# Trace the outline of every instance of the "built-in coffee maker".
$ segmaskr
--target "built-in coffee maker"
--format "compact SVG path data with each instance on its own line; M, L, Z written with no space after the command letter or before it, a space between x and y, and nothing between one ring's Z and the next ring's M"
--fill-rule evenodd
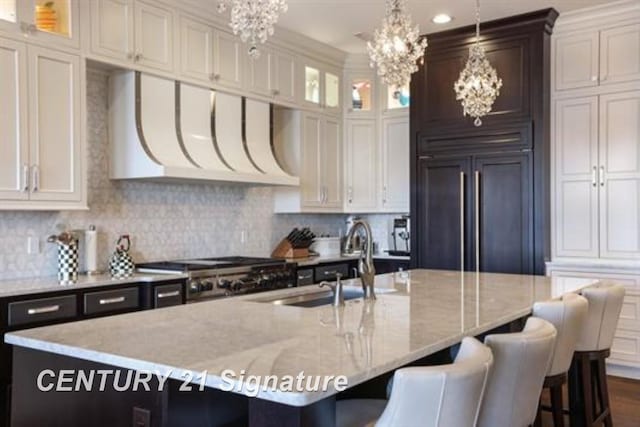
M392 249L388 250L390 255L401 256L406 256L410 255L410 219L408 215L401 216L403 217L393 219L393 224L391 233L392 239Z

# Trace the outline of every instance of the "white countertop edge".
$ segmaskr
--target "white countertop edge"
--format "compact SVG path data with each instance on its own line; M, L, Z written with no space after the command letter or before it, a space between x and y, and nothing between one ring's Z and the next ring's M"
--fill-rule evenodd
M169 378L179 381L185 381L185 373L190 373L193 377L191 384L198 385L201 372L194 370L125 357L113 354L34 339L7 333L5 337L5 342L17 346L107 365L124 369L141 370L164 373L170 372ZM411 352L384 365L369 370L363 375L359 375L348 378L348 389L387 372L400 368L410 363L457 344L466 336L475 336L523 317L531 313L527 308L511 315L498 319L482 328L473 329L466 334L460 334L437 342L427 347ZM234 388L231 392L249 397L256 397L265 400L297 407L303 407L339 393L333 386L333 380L328 390L315 392L306 392L267 390L260 389L255 396L250 396L246 386L238 390L234 381ZM205 382L205 387L221 390L223 385L222 376L208 373Z
M104 274L93 276L82 274L75 283L60 283L56 276L48 277L42 277L0 280L0 298L16 297L53 292L61 292L102 287L140 283L150 283L166 281L187 279L188 275L181 273L134 273L131 277L123 278L112 278L109 274Z

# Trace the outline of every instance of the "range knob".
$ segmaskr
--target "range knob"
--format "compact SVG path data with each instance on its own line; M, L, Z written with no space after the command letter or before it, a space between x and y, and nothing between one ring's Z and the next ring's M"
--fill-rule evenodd
M210 281L202 281L200 287L202 291L209 291L213 290L214 286L212 282Z
M243 281L238 279L239 280L235 280L230 286L230 287L233 292L236 292L244 288L244 283Z
M231 281L230 281L226 279L219 279L218 282L218 288L223 289L230 289L231 285Z
M198 293L202 290L200 282L196 280L191 280L189 283L189 287L190 293Z

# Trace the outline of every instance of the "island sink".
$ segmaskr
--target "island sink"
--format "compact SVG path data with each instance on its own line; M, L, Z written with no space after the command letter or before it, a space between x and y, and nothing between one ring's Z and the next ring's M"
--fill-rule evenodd
M324 305L330 305L333 301L333 292L330 290L320 290L313 293L308 293L300 295L287 297L280 297L276 299L268 299L254 300L255 302L270 303L276 305L287 305L301 307L316 307ZM364 297L363 290L356 288L344 288L344 297L345 301Z

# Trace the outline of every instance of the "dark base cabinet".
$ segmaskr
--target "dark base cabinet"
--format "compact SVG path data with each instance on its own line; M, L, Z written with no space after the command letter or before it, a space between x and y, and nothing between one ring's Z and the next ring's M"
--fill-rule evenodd
M1 336L10 331L50 325L92 318L109 316L131 312L177 305L185 303L185 280L173 280L154 283L126 283L101 287L79 289L67 288L63 291L58 291L4 298L0 299L0 332ZM0 345L0 398L3 403L0 407L0 426L9 426L12 388L12 353L13 347L3 342Z
M388 259L382 258L374 259L374 264L376 275L397 272L402 270L405 271L409 269L409 260Z
M410 109L411 147L411 169L412 267L524 274L545 274L545 262L550 257L550 189L549 185L550 143L550 36L557 14L552 8L482 24L482 44L490 61L503 81L503 86L490 114L482 118L483 126L475 127L472 118L464 116L460 102L456 100L453 85L465 63L469 47L474 41L475 27L466 27L428 35L429 44L424 63L413 76L411 83L412 103Z

